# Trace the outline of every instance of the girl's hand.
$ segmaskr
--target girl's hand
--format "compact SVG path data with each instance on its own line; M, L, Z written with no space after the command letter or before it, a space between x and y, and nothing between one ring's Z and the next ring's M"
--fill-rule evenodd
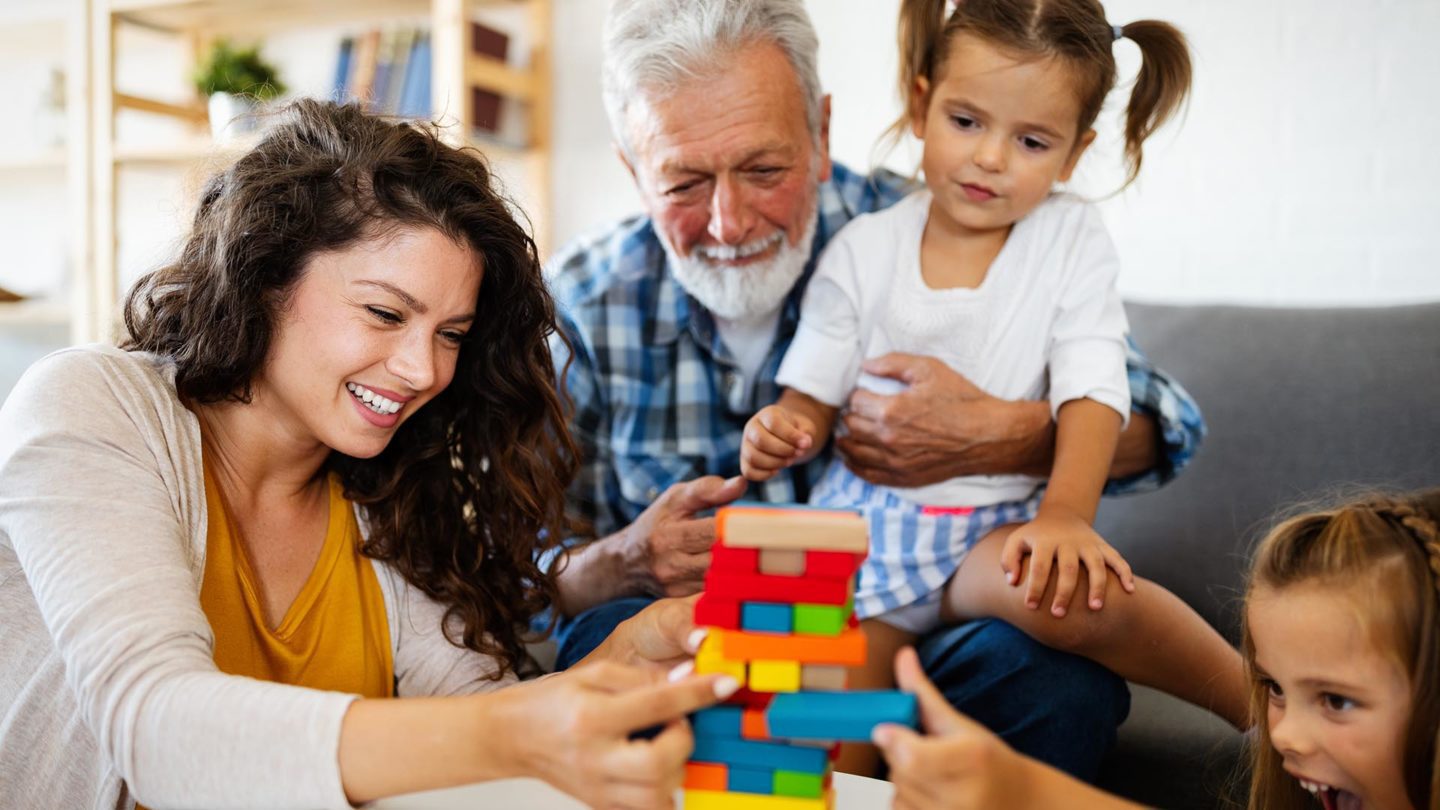
M1011 807L1028 807L1028 762L989 730L956 712L925 676L913 649L906 647L896 655L895 669L898 687L916 695L924 737L903 726L884 724L877 727L872 738L889 765L889 776L895 790L894 808L908 810Z
M778 405L770 405L761 410L749 420L745 428L740 457L741 471L745 478L754 481L764 481L803 458L815 443L816 425L807 417Z
M561 674L517 685L495 695L507 698L501 710L506 719L490 732L504 736L495 744L510 747L516 773L541 779L593 808L673 808L673 795L683 782L684 764L693 749L693 738L685 716L733 694L740 686L731 676L689 676L682 668L677 682L668 682L664 672L603 661L580 666ZM663 730L651 739L631 738L634 732L659 726Z
M1037 609L1050 580L1052 566L1057 572L1057 582L1050 611L1057 619L1065 615L1076 589L1082 563L1088 576L1088 605L1093 611L1103 608L1108 576L1107 567L1114 570L1125 592L1133 593L1135 588L1133 573L1129 565L1119 553L1094 531L1088 521L1077 515L1057 510L1046 512L1042 506L1042 513L1034 520L1013 531L1006 539L1001 554L1001 563L1010 585L1019 586L1024 556L1031 557L1024 599L1027 607Z

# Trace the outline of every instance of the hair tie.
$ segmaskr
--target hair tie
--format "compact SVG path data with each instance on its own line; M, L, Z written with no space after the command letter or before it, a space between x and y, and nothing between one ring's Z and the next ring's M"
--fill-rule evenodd
M1117 41L1125 36L1123 25L1111 25L1112 35L1112 41Z

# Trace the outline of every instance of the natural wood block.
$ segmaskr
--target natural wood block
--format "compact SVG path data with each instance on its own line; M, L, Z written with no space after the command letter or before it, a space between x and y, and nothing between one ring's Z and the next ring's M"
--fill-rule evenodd
M759 570L761 574L774 575L799 576L807 573L806 563L807 559L806 552L798 550L778 549L768 549L759 549ZM848 578L848 574L838 578Z
M846 667L828 665L808 664L802 666L801 677L801 689L808 691L842 691L847 688L848 678L848 672Z
M868 524L858 512L851 510L832 510L807 507L732 506L719 509L716 515L718 537L729 547L744 548L841 551L864 554L868 548Z

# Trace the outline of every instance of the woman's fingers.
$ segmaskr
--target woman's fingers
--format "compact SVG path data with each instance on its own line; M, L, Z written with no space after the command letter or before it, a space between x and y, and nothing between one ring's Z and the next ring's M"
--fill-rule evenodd
M637 730L670 722L731 696L741 686L733 677L726 675L705 675L690 677L675 683L665 683L647 688L632 690L616 696L613 707L617 730Z

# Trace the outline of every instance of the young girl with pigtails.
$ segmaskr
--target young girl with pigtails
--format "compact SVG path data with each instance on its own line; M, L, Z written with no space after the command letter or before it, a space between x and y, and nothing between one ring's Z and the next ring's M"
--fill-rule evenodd
M864 374L863 363L895 352L935 356L995 397L1049 400L1057 431L1054 465L1031 475L968 476L910 490L871 485L836 460L816 487L812 504L861 509L870 522L871 549L857 585L856 610L869 637L872 666L852 674L852 687L890 686L893 652L938 625L985 617L1003 618L1043 642L1090 657L1130 680L1161 688L1217 712L1239 728L1247 723L1246 693L1240 656L1202 619L1166 589L1134 577L1125 561L1091 526L1130 401L1125 366L1126 319L1115 285L1119 259L1094 205L1059 190L1097 135L1092 126L1117 77L1113 49L1127 38L1141 50L1142 64L1126 109L1125 142L1129 182L1139 173L1144 140L1177 111L1188 93L1191 69L1185 38L1168 23L1146 20L1113 26L1097 0L963 0L952 8L942 0L903 0L900 19L901 89L908 111L898 124L922 140L924 187L889 209L855 218L827 246L807 291L796 336L780 368L781 399L749 420L741 456L742 471L758 481L816 454L829 438L842 406L856 385L889 394L897 382ZM872 758L858 753L841 764L862 770ZM1071 609L1077 591L1086 610Z

